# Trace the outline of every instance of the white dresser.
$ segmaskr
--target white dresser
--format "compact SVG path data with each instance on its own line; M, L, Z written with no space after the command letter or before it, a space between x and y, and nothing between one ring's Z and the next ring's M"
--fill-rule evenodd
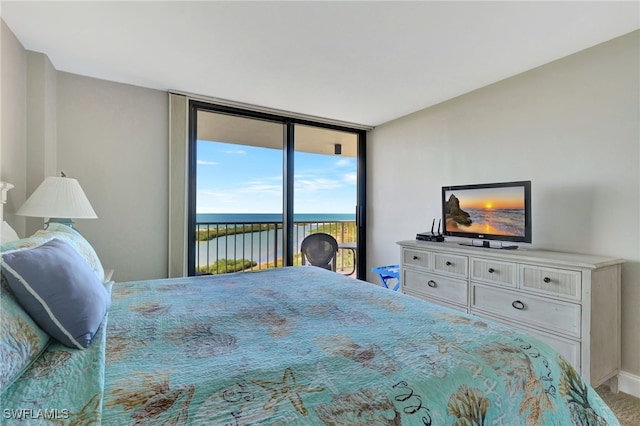
M479 316L493 319L522 330L549 344L565 357L595 387L608 380L612 391L617 393L617 377L620 367L620 295L622 259L580 254L527 249L507 250L464 246L450 242L429 242L411 240L398 242L401 247L401 292Z

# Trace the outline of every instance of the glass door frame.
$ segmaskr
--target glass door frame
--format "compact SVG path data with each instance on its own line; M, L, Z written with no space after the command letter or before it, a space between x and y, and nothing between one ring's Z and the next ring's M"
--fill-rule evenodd
M356 278L366 280L366 131L338 125L244 109L196 100L189 100L188 115L188 139L187 204L187 274L191 276L195 275L195 250L196 206L197 122L197 111L206 111L282 123L284 127L283 160L283 265L288 266L293 265L294 251L294 157L295 125L306 125L357 134L357 198L356 202L357 256L356 260L357 274Z

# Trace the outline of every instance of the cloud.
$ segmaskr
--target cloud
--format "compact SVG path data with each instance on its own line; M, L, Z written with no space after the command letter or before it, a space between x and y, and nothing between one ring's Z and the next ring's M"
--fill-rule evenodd
M347 183L348 184L356 184L357 182L357 173L355 172L350 172L352 173L347 173L343 175L343 181Z
M221 151L226 154L237 155L246 155L247 152L244 150L239 149L237 150L227 150Z
M303 177L294 180L294 190L297 192L313 192L325 190L331 190L342 187L343 185L339 180L317 177L301 178Z
M280 212L282 207L281 187L278 187L278 196L274 196L269 192L273 189L267 186L262 187L257 184L253 186L227 187L223 191L211 190L199 190L197 195L198 197L198 213L261 213Z
M246 194L249 193L254 193L257 195L271 194L274 195L281 195L283 190L281 184L279 185L270 184L259 181L254 181L252 182L248 182L246 186L238 188L239 191Z
M201 165L210 166L218 165L221 163L213 161L197 160L197 165Z

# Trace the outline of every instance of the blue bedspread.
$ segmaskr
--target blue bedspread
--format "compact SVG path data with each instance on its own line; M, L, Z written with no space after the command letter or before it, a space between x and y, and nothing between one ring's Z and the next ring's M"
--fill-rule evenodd
M205 424L210 425L430 425L618 425L611 411L565 360L547 346L526 335L503 326L314 267L295 267L251 273L115 284L112 293L113 302L108 322L104 395L102 421L109 425Z
M1 410L0 425L43 425L84 426L101 424L104 376L106 336L105 331L107 318L105 318L89 348L82 350L70 348L54 341L48 347L10 387L4 391L0 397L0 406ZM109 291L113 282L107 282L106 286Z

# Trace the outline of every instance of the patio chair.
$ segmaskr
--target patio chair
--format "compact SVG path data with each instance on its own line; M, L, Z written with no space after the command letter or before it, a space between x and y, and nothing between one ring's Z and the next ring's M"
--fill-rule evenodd
M325 233L313 233L304 238L300 247L302 255L302 264L308 264L336 272L336 259L338 248L338 243L334 237Z

